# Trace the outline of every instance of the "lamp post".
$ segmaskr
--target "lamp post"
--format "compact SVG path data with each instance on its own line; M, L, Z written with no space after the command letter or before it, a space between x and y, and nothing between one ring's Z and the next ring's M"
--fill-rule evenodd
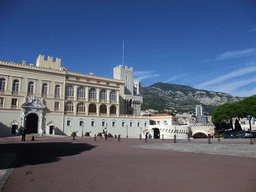
M83 119L80 119L80 125L82 128L82 132L81 136L83 137L83 131L84 123Z
M107 126L108 124L106 122L106 131L105 136L105 140L107 140Z

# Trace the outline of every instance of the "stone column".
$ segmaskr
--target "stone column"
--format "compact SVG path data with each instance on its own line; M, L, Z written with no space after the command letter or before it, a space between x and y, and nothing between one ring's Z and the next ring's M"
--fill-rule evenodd
M100 104L96 104L96 115L99 116L100 114Z
M110 90L107 90L107 103L110 103Z
M96 98L97 102L99 102L99 98L100 90L99 88L96 88Z
M77 106L78 102L73 102L73 110L74 108L73 114L76 115L77 113Z
M88 116L89 114L89 104L85 104L85 115Z
M39 116L38 129L38 131L41 137L43 134L42 124L43 122L43 111L41 110L38 112L40 113Z
M107 117L111 116L110 115L110 105L107 105Z
M120 112L119 105L116 105L116 114L118 118L120 116Z
M74 100L77 100L77 90L78 86L76 85L74 85Z
M119 91L116 91L116 101L119 105Z
M85 98L88 103L89 93L89 87L86 87L85 92L86 90L85 97Z

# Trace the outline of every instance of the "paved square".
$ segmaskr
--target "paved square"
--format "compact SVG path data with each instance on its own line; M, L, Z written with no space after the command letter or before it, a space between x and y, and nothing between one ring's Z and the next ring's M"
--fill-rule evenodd
M3 189L4 192L15 191L116 191L256 191L256 164L255 157L245 157L240 153L236 151L242 148L248 150L249 155L251 150L255 150L256 144L250 145L248 140L223 140L219 142L213 139L212 144L207 144L207 140L192 140L189 142L185 140L178 140L175 145L172 140L150 140L146 143L142 140L121 138L120 142L113 138L109 138L107 141L97 138L97 142L90 138L77 138L73 140L69 137L46 137L42 138L36 138L36 141L28 141L22 143L19 138L0 139L0 148L2 152L10 151L10 153L19 153L16 164L16 167L10 176ZM234 154L240 154L239 156L229 156L233 154L224 153L225 150L235 150ZM222 151L221 154L204 154L204 151ZM198 154L194 151L201 150Z

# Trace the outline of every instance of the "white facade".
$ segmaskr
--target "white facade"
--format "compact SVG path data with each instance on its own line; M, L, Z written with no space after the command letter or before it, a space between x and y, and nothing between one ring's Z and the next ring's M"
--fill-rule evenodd
M134 110L130 114L124 109L125 105L124 102L127 96L124 92L127 86L130 90L133 83L133 70L126 67L127 75L130 77L126 80L126 75L122 70L117 79L106 78L95 76L92 73L88 74L77 73L66 71L65 67L61 67L61 59L58 59L54 62L52 57L48 57L48 60L44 60L43 54L38 56L35 67L33 64L27 65L25 60L21 64L10 62L0 61L0 136L4 136L13 134L17 134L17 129L21 126L26 127L28 133L38 133L62 135L70 135L75 130L79 136L89 131L91 136L100 132L105 128L113 135L121 134L121 136L138 137L142 129L150 123L148 117L137 116L137 111L140 111L140 106L142 102L142 97L134 94L128 95L132 97L130 108Z

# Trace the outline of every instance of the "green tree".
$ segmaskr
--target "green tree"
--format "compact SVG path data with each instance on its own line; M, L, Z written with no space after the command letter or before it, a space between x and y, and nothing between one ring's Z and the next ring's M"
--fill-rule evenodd
M239 114L242 119L243 117L248 119L249 121L249 130L251 130L251 121L252 117L256 117L256 96L251 96L253 97L250 97L238 102L238 103L240 107L240 114Z

